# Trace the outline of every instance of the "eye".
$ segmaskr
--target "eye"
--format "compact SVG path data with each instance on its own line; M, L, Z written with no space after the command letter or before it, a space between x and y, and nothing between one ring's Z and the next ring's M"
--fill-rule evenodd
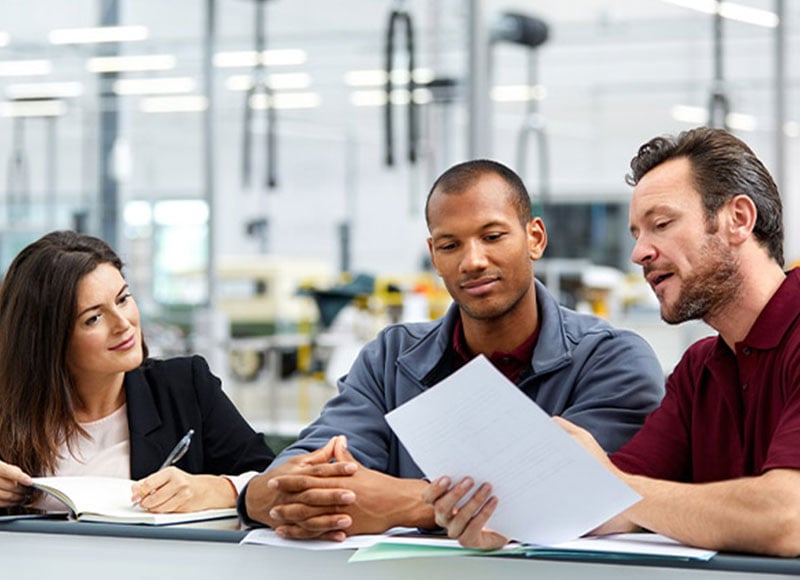
M92 326L96 325L99 321L101 317L100 313L95 315L91 316L84 320L84 324L87 326Z
M454 242L446 242L448 243L443 243L438 245L436 250L443 251L448 251L452 250L456 248L456 243Z
M661 221L656 223L655 225L655 229L660 231L665 229L671 224L671 220L664 220L666 221Z
M487 234L484 238L488 241L493 242L493 241L497 241L503 237L503 233L489 233L491 234Z
M131 293L126 293L118 298L117 303L121 305L122 305L128 302L133 298Z

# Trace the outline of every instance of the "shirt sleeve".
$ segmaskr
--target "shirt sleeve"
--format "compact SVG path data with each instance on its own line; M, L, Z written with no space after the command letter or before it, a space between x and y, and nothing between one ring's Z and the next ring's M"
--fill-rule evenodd
M616 466L628 473L675 481L690 481L691 473L690 426L692 390L694 382L691 376L687 352L667 381L665 396L659 407L648 416L643 426L630 441L610 457Z
M347 375L338 380L339 394L328 401L315 421L301 431L297 440L278 455L272 466L280 465L290 457L313 451L322 447L334 436L346 435L348 443L348 449L356 459L368 468L390 473L389 458L393 435L383 415L388 412L387 391L392 383L386 380L386 373L394 373L393 360L391 368L386 368L390 363L385 361L384 349L379 337L362 349Z

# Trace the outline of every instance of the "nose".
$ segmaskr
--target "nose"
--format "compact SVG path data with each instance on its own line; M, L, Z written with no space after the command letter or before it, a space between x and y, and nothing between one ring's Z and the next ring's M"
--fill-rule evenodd
M479 241L473 241L464 245L464 252L461 261L461 270L464 272L478 271L486 268L488 261L485 249Z
M655 258L656 252L655 247L647 241L646 236L642 233L635 241L631 256L631 261L638 265L643 265L646 263L651 262Z
M113 310L112 319L112 327L114 331L118 333L122 333L128 330L132 325L126 314L119 309Z

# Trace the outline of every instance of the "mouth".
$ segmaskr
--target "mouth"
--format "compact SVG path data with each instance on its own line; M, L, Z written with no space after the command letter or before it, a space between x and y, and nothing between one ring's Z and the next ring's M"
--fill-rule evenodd
M672 277L674 275L671 273L651 273L647 274L646 278L649 284L654 290L658 288L664 281Z
M127 350L133 347L136 343L136 335L132 334L131 336L120 343L110 348L110 350L115 351L122 351Z
M499 278L495 277L484 277L477 279L464 281L460 285L462 290L471 295L481 295L488 292L499 282Z

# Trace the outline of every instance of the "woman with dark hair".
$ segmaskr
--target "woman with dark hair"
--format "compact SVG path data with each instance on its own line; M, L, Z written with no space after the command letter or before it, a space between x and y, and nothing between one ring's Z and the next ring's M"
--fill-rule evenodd
M106 243L95 237L68 231L51 232L22 250L11 263L0 289L0 506L11 506L29 501L31 476L62 475L92 475L135 479L131 499L153 512L178 512L234 506L239 491L252 476L266 468L275 456L260 434L255 432L222 391L220 383L200 355L159 360L149 358L140 325L139 310L122 275L122 261ZM165 458L189 429L195 430L191 446L175 466L159 469Z

